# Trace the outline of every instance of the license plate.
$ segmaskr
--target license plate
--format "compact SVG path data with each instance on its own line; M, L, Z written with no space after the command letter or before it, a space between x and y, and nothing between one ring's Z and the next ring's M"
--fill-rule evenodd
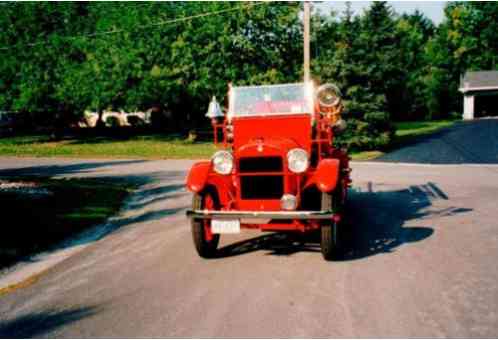
M212 233L219 234L235 234L240 233L240 221L236 219L232 220L219 220L213 219L211 222L211 229Z

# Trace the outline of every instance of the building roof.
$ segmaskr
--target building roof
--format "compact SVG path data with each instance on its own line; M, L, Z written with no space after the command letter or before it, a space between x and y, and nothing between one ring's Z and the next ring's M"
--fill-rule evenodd
M464 77L461 80L460 88L459 90L464 93L469 91L490 90L498 90L498 71L473 71L471 72L466 72Z

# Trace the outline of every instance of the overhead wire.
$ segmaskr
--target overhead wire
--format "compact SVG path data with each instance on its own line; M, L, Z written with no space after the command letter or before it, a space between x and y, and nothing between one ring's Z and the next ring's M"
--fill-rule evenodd
M93 38L108 35L134 31L149 28L175 24L210 16L219 15L240 10L253 8L254 7L268 4L268 2L259 2L257 3L251 3L236 7L214 11L201 13L199 14L166 20L148 24L136 26L130 29L115 29L111 30L79 35L72 36L58 37L62 40L68 40ZM1 52L2 51L22 48L25 47L31 47L43 45L51 43L50 39L18 45L15 45L0 47Z

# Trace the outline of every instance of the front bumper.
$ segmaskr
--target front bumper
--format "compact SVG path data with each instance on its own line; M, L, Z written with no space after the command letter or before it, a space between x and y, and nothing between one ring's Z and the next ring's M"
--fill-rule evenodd
M332 219L337 215L330 211L224 211L202 210L187 210L187 217L191 218L212 219L258 219L281 220L315 220Z

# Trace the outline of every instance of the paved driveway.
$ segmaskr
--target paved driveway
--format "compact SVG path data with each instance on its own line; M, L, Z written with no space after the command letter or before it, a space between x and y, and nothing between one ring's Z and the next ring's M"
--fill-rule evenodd
M0 335L11 337L446 337L498 337L498 240L496 199L498 195L498 166L453 166L399 165L376 163L354 163L354 186L349 207L355 231L352 247L342 261L324 262L315 243L298 248L279 234L244 233L236 236L222 237L222 258L210 260L199 259L193 248L189 226L184 214L191 197L181 184L192 161L107 161L1 158L0 175L17 174L72 176L105 176L146 182L127 204L121 216L114 219L109 234L101 239L88 241L84 248L42 274L35 283L0 297Z
M415 142L409 145L384 155L377 159L378 161L399 162L441 164L498 164L498 119L483 119L474 121L460 122L451 127L425 137L420 138Z

